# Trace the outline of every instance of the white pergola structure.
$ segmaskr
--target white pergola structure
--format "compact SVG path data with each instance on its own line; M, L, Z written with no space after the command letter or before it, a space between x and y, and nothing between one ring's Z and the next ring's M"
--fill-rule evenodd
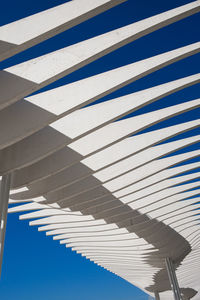
M129 117L129 114L156 101L180 90L200 82L200 74L195 74L104 102L89 106L85 106L159 69L199 52L200 43L195 43L71 83L63 86L30 96L30 94L40 89L120 47L156 30L200 11L200 1L195 1L188 4L126 26L8 68L0 72L0 128L0 167L1 183L0 216L1 225L0 238L0 265L2 264L7 212L29 212L21 215L19 219L33 219L29 225L37 225L39 231L45 231L49 235L104 268L114 273L140 288L157 299L177 300L200 299L200 284L198 276L200 269L200 259L199 174L199 162L186 162L199 156L200 150L176 152L200 141L198 135L179 138L180 134L198 127L200 123L199 118L143 133L142 131L162 121L196 108L200 106L200 98L154 110L150 112ZM0 28L0 60L8 58L120 3L126 0L73 0L62 5L6 25ZM8 202L12 204L23 204L8 208Z

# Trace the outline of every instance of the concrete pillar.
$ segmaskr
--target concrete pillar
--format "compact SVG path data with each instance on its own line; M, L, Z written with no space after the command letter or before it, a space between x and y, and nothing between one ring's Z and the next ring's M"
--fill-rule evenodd
M0 189L0 275L1 273L2 263L3 259L3 255L5 236L7 219L8 202L9 200L9 195L11 179L11 174L5 174L7 175L3 175L2 178Z
M157 291L153 294L155 295L155 300L160 300L160 297L158 292Z

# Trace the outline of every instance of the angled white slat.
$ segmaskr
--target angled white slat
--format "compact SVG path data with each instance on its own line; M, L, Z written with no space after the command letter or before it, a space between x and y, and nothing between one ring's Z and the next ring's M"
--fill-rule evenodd
M7 147L32 134L50 123L54 122L51 127L71 138L77 138L105 125L116 119L141 107L142 106L157 100L160 98L197 83L200 81L200 75L198 74L187 77L141 91L98 104L79 110L74 111L70 115L68 110L64 114L69 114L65 117L62 118L63 114L56 116L41 109L30 102L28 97L26 100L21 100L0 112L0 126L5 128L0 133L0 149ZM11 118L14 122L9 122ZM80 122L83 126L79 126Z
M52 124L50 125L55 129L73 139L79 137L87 132L100 127L104 124L114 120L126 114L152 102L162 97L170 94L174 92L190 85L200 82L200 74L196 74L191 76L190 76L170 82L157 86L144 90L130 94L114 99L84 108L80 110L77 110L65 117L60 119ZM82 126L79 126L81 122Z
M88 155L91 153L101 149L108 145L116 142L121 139L124 139L125 137L138 132L156 123L199 106L200 100L196 98L196 100L191 101L170 107L144 114L144 115L134 117L115 122L102 128L97 130L93 133L91 133L84 137L68 145L68 147L83 155ZM54 136L54 140L48 139L49 132L48 128L42 131L11 146L0 151L0 158L1 160L0 173L7 173L34 163L34 162L38 161L59 149L70 141L64 136L57 136L57 146L56 141L55 132L51 132ZM23 154L21 149L25 149ZM46 143L43 142L46 138ZM4 156L8 159L3 159Z
M96 97L96 93L99 92L99 96L103 96L127 84L167 65L194 54L200 51L199 43L194 43L194 44L164 53L129 65L75 82L62 87L57 88L42 94L39 97L35 95L28 101L54 114L60 114L75 107L79 107L80 105L87 104L87 101L91 101L91 98ZM43 73L41 70L37 75L37 82L32 81L23 76L22 65L21 64L8 68L1 72L2 82L1 86L2 90L2 94L0 98L0 110L37 90L51 83L77 69L80 65L72 68L66 69L66 67L57 70L56 66L52 67L55 71L45 76L39 80ZM5 85L5 81L12 85L12 89L8 90ZM67 95L71 101L65 101L65 97L63 100L63 95ZM77 97L77 92L79 96L84 89L84 97ZM50 69L48 63L46 67L41 69ZM27 68L28 61L25 65L25 74L27 69ZM115 77L113 77L113 72L115 73ZM93 89L89 88L93 85Z
M196 43L183 47L149 58L109 71L63 86L49 91L42 94L29 97L29 101L43 109L57 115L80 105L86 105L90 99L96 97L97 93L102 96L103 96L125 85L150 73L176 61L199 52L200 48L200 43ZM55 74L48 74L44 79L39 79L38 74L42 74L41 72L37 73L37 79L41 80L39 86L45 85L59 78ZM23 74L21 72L21 64L7 69L5 70L8 72L23 78ZM66 96L70 100L66 101ZM77 97L77 95L81 95L81 97ZM14 102L12 99L9 101ZM84 91L84 94L81 92ZM8 106L8 99L7 104Z
M128 231L124 228L120 228L120 229L109 230L101 232L75 232L71 233L64 229L57 231L56 233L50 234L50 232L45 233L48 235L53 235L53 239L56 240L61 240L69 238L73 238L90 237L88 238L97 237L105 237L109 236L112 237L116 235L121 235L123 234L124 236L129 235ZM130 233L132 234L134 239L139 237L134 233ZM57 235L54 235L55 234Z
M199 214L195 215L194 215L186 217L176 221L173 223L169 223L169 226L176 229L176 231L179 231L180 230L179 227L184 226L184 228L188 228L187 227L191 222L196 221L200 223L200 218Z
M138 264L145 264L144 259L145 255L139 255L141 256L131 253L129 253L129 254L125 252L124 254L114 254L113 252L113 255L108 253L103 253L99 252L95 253L91 251L90 250L87 255L87 252L83 253L80 253L80 251L77 251L78 254L79 252L82 256L86 256L87 258L94 259L107 259L112 260L112 258L121 259L123 258L128 260L129 259L133 259L131 260L135 261L139 260Z
M69 237L78 236L82 236L105 235L111 235L117 233L128 233L128 230L124 228L113 228L106 230L108 229L98 229L98 230L94 228L94 231L90 230L90 228L83 230L83 231L76 228L74 229L64 228L63 226L63 228L52 230L48 230L46 231L46 235L53 235L56 240L56 238L57 235L62 235L69 234Z
M35 72L31 68L36 68L40 70L45 70L47 65L52 64L51 60L55 60L54 56L56 56L57 67L59 64L59 59L63 59L62 55L64 51L66 61L66 54L69 55L68 60L72 60L76 58L80 60L79 56L81 51L83 53L81 57L83 60L83 54L90 57L95 53L96 49L99 49L99 52L103 50L106 44L108 49L118 43L126 43L159 28L199 11L199 4L195 0L195 2L171 10L135 23L110 32L101 36L83 42L75 46L72 46L60 51L56 51L54 55L48 55L44 66L44 59L42 60L35 59L29 62L29 64L23 63L17 68L23 73L18 75L24 78L23 66L27 74L26 78L31 75L34 76ZM50 19L47 23L37 24L38 28L35 26L31 28L33 30L41 30L45 31L44 27L50 28L48 22L60 23L63 16L64 16L63 11L67 8L68 12L67 13L69 18L73 18L77 13L81 13L81 9L87 11L93 9L92 13L95 14L96 12L94 8L100 10L105 7L105 9L118 4L124 0L110 1L103 0L97 5L96 1L85 0L83 1L74 1L32 16L1 27L0 37L5 34L7 42L9 37L9 29L17 31L17 34L12 34L13 39L19 39L19 34L24 39L28 33L29 36L34 34L24 26L26 21L33 22L34 17L35 18L42 20L45 13L45 18L52 13L58 15L58 10L62 11L58 18L54 19L50 15ZM22 26L23 30L18 32L18 27ZM65 23L68 17L65 14ZM73 6L78 6L75 10ZM25 29L26 33L22 33ZM39 78L35 78L36 82ZM72 52L73 56L69 54ZM72 9L73 13L70 13ZM38 33L36 37L38 38ZM34 81L33 78L30 79Z
M86 242L84 241L92 242L99 241L97 242L106 241L116 241L129 240L134 240L134 242L138 245L144 245L148 243L143 239L137 238L135 240L135 234L129 233L125 234L124 234L109 236L105 236L87 237L72 237L62 241L61 243L80 242Z
M198 214L198 210L195 209L199 208L199 205L195 205L197 206L194 206L194 210L193 211L189 211L181 214L177 216L169 218L168 219L163 221L164 223L168 225L168 224L173 227L174 226L175 226L179 223L176 223L180 220L183 220L184 218L184 220L189 217L196 217L196 214Z
M141 210L144 213L149 212L154 213L153 211L155 210L156 215L157 214L157 210L162 209L162 207L164 207L171 204L172 203L176 203L177 201L186 199L199 194L200 190L198 189L195 190L178 194L175 195L165 199L149 205ZM159 217L159 211L157 217L158 219Z
M153 249L143 249L145 250L141 249L138 245L138 247L130 246L122 246L118 248L121 249L121 252L125 251L128 250L126 251L131 251L135 253L147 254L150 253L157 252L157 250ZM82 246L78 247L79 246L75 247L72 247L72 250L79 251L87 250L89 247L89 249L93 249L95 251L100 249L101 251L101 247L97 247L99 246L93 248L93 247ZM113 247L105 247L105 250L113 250ZM115 246L114 247L115 249Z
M129 135L137 132L143 128L143 129L162 120L166 118L171 117L181 112L189 110L193 107L198 107L200 104L200 99L195 100L191 101L177 105L155 111L138 116L126 119L113 123L95 131L95 132L91 133L84 137L79 139L76 141L69 144L69 147L74 150L83 155L87 155L100 149L125 137Z
M56 223L65 222L69 223L78 222L82 223L83 221L83 224L88 221L93 221L92 224L94 221L94 225L95 225L97 221L97 224L104 224L106 223L102 220L100 220L96 221L92 216L84 216L82 215L78 216L62 215L62 214L59 216L52 216L40 219L39 219L32 221L28 224L32 225L30 226L34 225L51 224Z
M128 203L130 207L134 208L132 209L142 208L147 205L149 205L153 203L168 197L172 195L177 194L179 193L190 189L195 188L199 186L199 183L197 182L193 182L195 183L190 183L182 185L176 187L172 187L162 191L160 191L156 193L145 198L145 201L137 200L139 201L133 201L132 203L132 196L130 195L126 197L119 199L124 203Z
M119 0L115 1L107 0L81 0L74 0L63 4L38 13L16 21L6 25L0 27L0 40L9 44L10 47L6 47L1 50L0 55L1 53L0 59L4 59L28 48L47 39L96 15L100 13L105 10L125 1L126 0Z
M184 172L191 169L197 168L199 165L198 163L176 168L166 171L162 171L169 167L199 155L200 153L199 151L193 151L191 152L159 160L152 163L148 163L142 167L138 168L135 172L131 172L126 174L124 180L124 175L117 178L118 182L117 186L117 190L122 188L121 184L122 185L129 185L129 181L133 182L136 181L136 183L131 185L128 189L128 193L135 191L144 187ZM20 191L16 193L12 193L12 199L27 199L54 191L74 183L81 184L81 180L90 176L91 172L81 174L81 167L79 164L76 169L70 168L70 169L47 178L32 185L29 185L27 191ZM116 191L116 186L115 181L113 186L113 180L103 185L104 187L111 191ZM115 196L126 195L126 188L124 188L118 192L113 193ZM68 179L68 177L72 177L71 183ZM72 175L74 170L75 174L73 178ZM188 143L192 139L187 139ZM131 162L127 162L131 167ZM125 171L124 168L121 172ZM78 178L80 173L80 179ZM199 137L194 137L197 139ZM114 186L115 188L111 188ZM144 174L146 175L139 175Z
M128 194L119 199L126 204L127 199L131 199L131 203L136 200L137 204L139 200L145 197L148 197L160 191L162 191L169 187L184 183L185 182L190 181L194 179L199 178L199 172L187 175L184 175L169 179L166 179L160 182L154 184L137 192ZM81 199L81 195L87 192L89 196L95 195L95 191L99 186L101 189L101 185L97 182L96 184L93 180L85 181L87 182L82 182L82 185L77 184L65 187L61 187L58 191L52 191L45 196L44 201L46 197L50 203L52 203L63 200L72 198L77 196ZM107 193L106 189L103 194L109 196L109 190ZM20 199L20 195L17 197L16 195L16 199ZM37 212L32 214L37 216ZM127 202L128 204L130 201ZM110 196L111 198L111 193Z
M47 205L35 202L31 202L31 203L20 205L12 207L11 206L8 210L8 212L12 213L13 212L20 212L32 210L43 209L49 208L48 207ZM56 204L52 204L51 206L57 208L58 208L60 207ZM66 209L69 211L70 211L70 209Z
M30 222L29 224L32 226L33 225L52 224L56 224L61 222L65 222L71 224L71 227L75 226L86 226L91 224L92 225L101 225L105 224L105 221L103 220L96 220L91 216L65 216L61 215L60 217L56 216L49 217L35 220Z
M102 259L96 258L96 262L97 260L99 264L101 263L105 266L103 267L109 266L116 265L117 261L118 260L114 260L110 259L110 263L106 260L100 260ZM135 262L134 265L134 269L137 269L141 267L146 270L152 270L152 268L147 265L140 263ZM127 261L123 261L123 259L121 259L119 266L127 266L129 265L130 268L130 262L127 258ZM159 268L155 268L156 270ZM92 257L91 260L93 259ZM142 273L142 270L141 271Z
M75 232L102 232L104 231L118 229L118 226L115 224L107 224L101 225L93 223L87 224L84 225L86 226L80 226L80 225L75 223L73 226L71 224L69 227L67 223L59 223L57 224L52 224L40 227L38 227L38 231L47 231L47 235L55 234L55 231L59 231L64 230L72 233ZM90 226L93 225L95 226Z
M93 174L93 176L100 180L104 182L113 177L115 178L121 174L125 173L129 170L142 166L164 155L171 153L171 152L192 144L199 140L199 136L193 136L195 137L188 138L181 140L176 141L147 149L137 154L127 158L118 163L114 164L110 167L103 169L103 170ZM80 180L91 175L93 170L88 169L84 169L82 164L77 164L70 168L48 177L42 180L38 180L35 184L29 185L29 190L34 188L44 193L48 191L52 190L57 187L62 185L63 182L66 182L66 185ZM141 185L145 184L145 178L143 182L138 182L135 187L136 190L141 188ZM174 164L170 159L168 165L164 165L163 169L179 162L177 160ZM113 170L110 173L105 171L109 170L109 169ZM197 156L192 152L193 157ZM82 169L85 172L81 172ZM181 156L179 160L181 161ZM184 158L187 159L187 156ZM165 160L162 161L165 162Z
M150 176L157 173L158 172L176 164L183 162L188 159L193 158L197 156L200 156L200 151L196 150L196 151L187 152L182 154L172 156L165 158L159 159L149 163L141 167L136 169L116 178L116 179L107 182L107 183L103 184L103 186L113 192L117 190L121 190L119 192L115 192L114 195L117 197L121 197L132 192L137 190L138 186L132 183L141 181L141 180ZM122 190L121 189L125 186L129 186L129 187ZM171 168L172 175L173 177L173 171ZM198 167L198 164L195 166ZM170 176L170 171L169 174Z
M130 250L119 251L121 250L111 250L107 249L103 250L101 249L97 251L91 250L93 249L88 250L86 249L81 251L79 250L71 249L77 252L78 253L83 253L81 254L85 256L87 255L96 253L94 254L102 254L102 253L114 255L113 254L121 255L122 254L126 255L130 256L128 255L133 255L133 257L137 257L142 258L144 257L144 260L148 254L142 253L136 253L132 252L131 248Z
M121 174L125 173L130 170L141 166L154 160L178 150L199 141L199 135L195 136L189 138L181 139L171 142L166 143L149 148L142 151L127 158L123 159L120 161L102 170L98 171L94 174L95 177L103 182L107 181L120 175Z
M65 188L66 187L61 187L58 191L59 194L65 193L65 197L66 199L73 196L78 195L79 195L88 191L91 191L93 194L93 190L99 186L101 186L101 183L93 181L93 178L90 180L87 179L80 182L82 183L76 183L73 185L68 186ZM143 193L151 194L151 189L153 193L159 189L161 190L168 186L175 185L182 182L186 181L191 180L194 178L198 178L199 174L199 173L189 175L185 176L181 176L174 179L167 179L159 183L153 185L148 188L147 189L147 193L144 189L141 191L135 192L133 197L132 195L132 201L135 200L139 199L147 195L143 195ZM49 194L51 199L52 197L56 192L53 191L48 194L49 197ZM123 181L123 184L126 185L126 181ZM107 186L106 189L110 191L110 190ZM125 195L121 198L124 199ZM119 185L119 189L122 188ZM55 203L56 201L56 195L55 197ZM198 150L198 154L199 156L199 152ZM62 191L63 188L63 193Z
M185 213L189 213L194 214L196 209L200 208L199 207L199 204L194 201L191 201L190 206L187 202L184 206L182 203L178 203L174 204L174 209L176 210L172 212L172 210L167 210L170 212L166 214L164 214L166 215L162 217L162 220L165 220L174 217L180 216L184 214ZM173 209L173 205L170 206L172 206L171 208Z
M135 191L135 192L139 191L144 188L148 187L156 183L160 183L164 180L170 178L170 177L179 175L187 171L191 171L199 167L199 163L197 162L198 163L183 165L185 166L175 167L171 168L163 171L161 171L155 174L151 175L147 178L143 179L139 181L133 185L131 185L132 189L131 192ZM149 176L145 174L144 177L145 177ZM155 171L156 170L153 170L153 174ZM196 155L192 156L195 157L195 156Z
M196 120L180 124L157 130L146 133L125 139L111 146L110 146L103 150L99 151L99 152L81 160L82 163L94 170L97 170L109 165L125 157L138 152L158 143L163 141L169 138L177 135L183 132L199 126L200 120Z
M80 158L80 156L71 156L71 152L69 153L67 148L65 148L36 163L29 167L24 168L15 172L12 180L12 184L15 188L19 186L23 186L31 182L37 181L43 178L46 178L60 171L65 169L71 165L75 164L82 159L81 163L83 163L91 169L95 170L103 168L128 156L139 152L149 148L149 147L181 133L195 128L199 125L200 120L196 120L176 125L135 136L130 138L126 138L122 141L119 142L84 159ZM63 161L67 162L64 166ZM137 159L140 161L140 158Z
M156 202L152 204L145 206L142 208L140 208L140 212L143 213L149 213L151 217L152 216L159 218L160 218L160 210L161 208L161 212L163 207L163 212L167 213L170 208L171 210L171 208L170 204L174 203L182 205L182 206L189 205L198 201L198 199L190 200L190 203L188 200L187 204L186 204L182 202L177 203L178 202L176 201L182 200L186 198L194 196L199 194L199 190L198 189L193 191L176 194L173 196L162 199L164 200L159 200ZM104 206L104 204L101 205L100 203L99 205L101 209L100 211L106 211L106 209L111 209L111 207L107 207L106 202ZM163 187L158 185L157 184L157 189L163 190ZM165 189L169 183L171 187L170 181L167 181L165 185ZM111 205L113 203L114 205L115 200L111 201ZM187 180L187 176L185 179L181 179L181 178L178 180ZM150 195L153 194L151 191ZM146 200L145 197L144 200Z
M121 239L117 241L111 241L113 240L107 241L99 241L87 242L89 241L77 242L70 241L65 245L68 247L85 247L91 248L96 247L94 248L103 247L107 247L105 248L114 247L129 247L129 246L134 248L137 250L146 250L154 248L152 246L152 245L146 243L141 245L139 241L134 241L133 239L127 240L123 240Z
M47 208L38 211L26 214L20 215L19 217L21 220L28 219L43 217L52 216L59 216L64 215L69 216L73 215L76 216L83 215L79 212L71 212L67 209L59 209Z
M175 199L174 200L162 206L162 202L164 204L164 201L161 201L161 206L158 210L157 208L155 212L158 216L159 213L158 219L162 220L163 219L167 219L176 215L178 215L182 213L182 212L189 211L195 209L197 205L198 206L200 191L197 187L196 189L192 190L191 191L178 194L171 197ZM166 203L166 199L165 202Z

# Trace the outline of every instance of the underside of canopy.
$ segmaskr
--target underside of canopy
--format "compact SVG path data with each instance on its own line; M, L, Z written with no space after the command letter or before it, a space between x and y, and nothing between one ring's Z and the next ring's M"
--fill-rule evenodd
M129 85L144 77L196 54L200 51L200 43L196 42L166 51L153 56L148 55L143 59L60 86L40 92L39 90L109 53L154 31L192 15L200 11L200 0L187 4L145 19L82 41L78 43L6 68L0 72L0 125L3 129L0 133L0 167L1 183L0 214L1 226L0 241L1 245L0 266L2 262L5 231L8 191L4 186L10 189L8 213L19 212L21 220L30 219L30 226L39 226L37 230L42 231L109 271L119 276L153 296L158 295L161 300L173 299L166 266L166 258L170 258L174 265L179 284L182 299L199 299L200 287L199 277L200 267L200 219L199 212L200 178L199 115L200 98L181 99L174 103L168 103L168 96L172 96L181 91L198 85L200 81L200 73L184 76L180 73L176 80L170 79L161 84L123 95L104 100L104 97ZM0 59L4 59L33 46L94 16L126 0L73 0L64 4L0 27ZM151 103L153 108L145 110ZM187 114L193 117L186 119Z

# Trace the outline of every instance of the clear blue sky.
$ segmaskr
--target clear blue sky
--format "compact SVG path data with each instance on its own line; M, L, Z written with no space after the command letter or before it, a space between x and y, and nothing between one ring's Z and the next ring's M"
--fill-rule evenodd
M50 237L46 237L44 232L38 232L36 227L29 227L28 221L18 221L18 214L11 214L8 219L2 276L0 283L0 300L31 300L35 299L62 300L138 300L147 300L148 296L138 289L116 276L99 267L61 245ZM127 2L71 29L0 64L1 69L80 41L119 27L148 17L178 6L192 2L187 0L169 0L165 1L155 0L128 0ZM136 61L198 41L199 34L199 15L195 15L142 38L98 60L51 85L47 89L61 85L101 72ZM196 55L165 68L137 81L99 101L105 101L114 97L129 93L199 72L199 56ZM2 25L59 4L65 3L65 0L37 0L33 1L17 0L1 1L0 14L0 25ZM198 98L199 86L193 86L159 101L155 104L150 105L136 113L143 113L150 110ZM184 114L179 117L163 122L155 127L174 124L178 122L190 120L199 117L199 109ZM198 134L197 129L180 137ZM196 149L198 145L193 145L190 150Z

